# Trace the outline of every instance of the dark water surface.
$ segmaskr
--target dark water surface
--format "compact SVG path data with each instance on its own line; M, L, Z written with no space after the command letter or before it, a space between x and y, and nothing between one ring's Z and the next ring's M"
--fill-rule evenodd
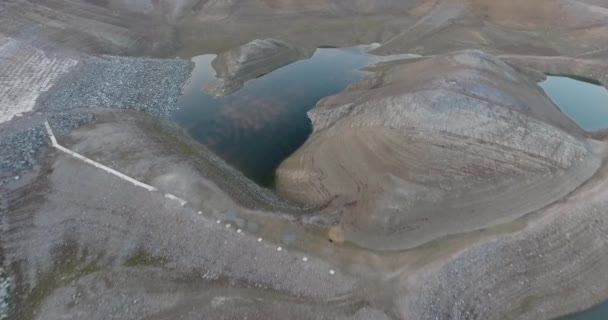
M608 320L608 302L603 304L602 304L582 312L575 314L566 316L558 319L559 320Z
M326 48L317 50L311 59L299 61L247 82L241 90L227 97L215 98L205 93L202 89L215 78L215 72L210 64L215 55L206 55L192 58L196 65L190 82L178 104L179 109L174 115L175 121L184 128L197 140L207 146L227 162L261 185L268 186L272 184L276 167L304 143L313 128L306 114L320 99L344 90L347 86L365 75L360 68L384 59L368 54L361 48Z
M547 94L561 110L581 127L588 131L596 131L608 128L608 90L601 85L562 76L547 76L547 79L539 84ZM608 316L604 319L608 320Z

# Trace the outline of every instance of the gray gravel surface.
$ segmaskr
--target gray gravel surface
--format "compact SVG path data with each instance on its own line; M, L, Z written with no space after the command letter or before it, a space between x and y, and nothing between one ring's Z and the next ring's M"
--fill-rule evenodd
M521 232L496 239L468 249L430 275L418 290L419 294L411 305L412 319L434 320L438 314L449 314L451 319L469 320L474 319L550 319L576 310L582 306L601 302L608 286L604 269L607 260L606 235L608 228L605 213L608 208L608 202L599 197L574 204L570 209L558 206L554 216L548 216L535 226ZM540 307L529 307L533 303Z
M94 264L96 268L87 270L94 272L109 265L116 266L132 264L130 257L142 251L152 256L163 257L164 267L178 275L195 277L203 285L205 281L228 281L234 287L274 292L297 299L309 299L316 301L346 297L356 286L357 281L336 265L311 255L303 262L302 253L286 247L281 250L266 237L260 243L256 239L261 235L235 231L236 226L227 226L207 217L207 212L200 216L194 208L183 207L159 193L149 192L62 153L51 151L45 158L44 172L49 172L46 177L37 180L35 190L30 190L19 208L11 208L6 217L7 237L2 239L8 261L19 261L16 286L26 291L15 294L21 303L15 313L16 319L30 319L31 311L37 309L42 301L27 298L28 288L34 288L46 275L61 280L60 264L66 261L82 261L81 268ZM88 319L107 319L108 309L125 310L129 301L118 301L109 295L108 302L96 316ZM63 309L55 315L56 306L48 304L44 319L62 319ZM174 290L171 283L161 285L160 292ZM154 293L147 294L143 296L153 297ZM96 305L96 301L91 301L89 305ZM133 319L145 318L135 315ZM103 292L114 292L109 288ZM72 246L76 248L71 251L67 250ZM32 241L20 241L25 238ZM76 316L71 319L83 319Z
M89 58L83 62L80 71L67 78L65 82L53 90L43 105L51 111L61 111L79 108L108 108L129 109L141 111L158 116L168 117L175 110L177 102L182 92L182 86L188 80L193 66L192 62L185 60L178 60L103 56Z
M19 175L24 171L30 169L38 163L41 148L50 142L47 134L41 119L37 119L34 125L28 128L16 130L7 134L0 135L0 187L11 180L19 180ZM52 114L47 118L57 136L66 135L72 130L82 125L90 122L94 120L94 116L92 113L80 112L75 113L66 113Z
M4 268L0 266L0 320L8 319L9 303L10 284L10 280L4 271Z
M0 136L0 172L4 173L0 178L0 185L2 185L7 175L16 175L22 171L30 168L37 163L37 159L42 146L48 143L47 135L44 127L39 125L35 127L25 129L18 131L11 135L4 136Z
M145 112L156 116L169 117L176 107L176 103L181 95L181 88L189 77L193 65L191 61L177 60L103 56L87 58L75 72L65 77L63 82L50 90L39 104L38 110L51 113L48 119L57 136L63 136L83 124L91 122L94 118L93 112L101 108L131 109ZM13 179L23 171L29 169L36 164L41 147L49 142L40 117L26 126L16 126L20 129L11 129L0 135L0 185L5 185L9 179Z
M53 129L53 133L57 136L61 136L69 134L72 130L77 128L83 125L91 122L95 119L95 115L93 113L81 112L79 113L66 113L54 114L49 117L49 123Z

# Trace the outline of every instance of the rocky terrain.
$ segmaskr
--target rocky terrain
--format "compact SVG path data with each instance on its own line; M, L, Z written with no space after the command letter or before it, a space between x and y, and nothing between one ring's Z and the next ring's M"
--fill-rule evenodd
M6 35L46 51L70 51L74 54L89 53L101 53L126 54L145 51L159 54L170 50L174 47L169 39L172 33L172 28L165 23L163 19L151 13L146 14L137 10L116 10L112 7L103 6L109 2L103 1L84 1L30 0L23 1L17 0L8 0L0 3L0 32ZM130 2L135 3L130 1L122 1L125 5Z
M42 105L47 110L56 112L60 111L64 112L81 108L111 108L135 110L158 116L167 117L175 110L177 101L193 67L193 63L188 61L179 59L171 60L132 58L109 56L99 56L85 59L77 75L67 78L46 96Z
M608 7L604 1L560 0L512 1L507 4L486 0L399 0L351 1L257 0L235 1L189 0L136 1L122 0L85 1L81 0L11 0L0 3L0 12L2 33L47 50L68 48L78 52L172 57L176 54L189 57L205 53L220 53L247 43L254 39L275 38L302 48L312 48L322 46L349 46L376 42L383 45L374 52L381 54L412 52L423 54L433 54L466 49L480 49L493 53L511 53L533 55L565 55L575 57L606 57L608 53L608 27L605 23Z
M295 62L302 59L310 58L313 54L313 50L303 50L296 48L285 42L273 39L267 39L261 40L257 39L249 43L220 54L212 61L212 65L216 72L217 79L208 85L205 89L210 95L219 97L229 95L239 90L243 86L246 81L262 76L284 66Z
M604 175L605 143L585 139L583 132L570 122L534 85L534 72L523 72L490 55L477 51L463 51L379 68L375 74L351 86L349 90L321 101L309 114L315 129L308 142L278 168L277 190L288 197L307 203L321 203L333 198L345 198L341 221L328 232L334 241L346 241L377 250L398 250L430 247L435 249L480 230L499 225L517 228L506 235L488 237L442 261L434 260L425 271L403 267L397 272L400 315L409 319L433 319L446 314L446 319L528 319L551 318L568 312L569 306L600 302L608 289L600 271L591 265L604 265L606 194ZM547 278L564 281L558 290ZM569 281L582 281L584 289L578 289ZM521 216L526 217L523 226L514 227ZM573 253L578 259L568 260Z
M608 84L608 2L601 0L548 0L503 2L486 0L358 0L354 1L262 0L215 1L211 0L7 0L0 3L0 319L392 319L551 319L591 307L608 300L608 238L607 133L587 133L559 111L536 83L549 73L577 76ZM274 191L258 186L175 126L170 119L193 68L192 56L209 53L218 54L213 63L218 78L212 94L227 95L247 81L307 57L319 46L351 46L371 43L374 55L402 54L404 58L367 67L368 75L337 95L324 98L308 113L314 130L304 145L280 165Z
M394 66L384 73L354 84L350 90L322 101L308 114L313 123L314 131L307 143L281 165L277 173L277 189L287 196L305 203L324 203L336 197L343 197L353 202L345 211L341 226L347 240L373 249L407 249L441 237L487 227L537 210L571 192L596 171L600 162L582 139L582 132L534 86L533 81L500 60L478 51L465 51Z
M0 35L0 69L3 75L2 84L0 88L0 117L0 123L6 122L17 116L32 110L40 94L48 90L57 80L61 75L66 73L75 67L78 61L68 57L57 57L47 56L42 50Z

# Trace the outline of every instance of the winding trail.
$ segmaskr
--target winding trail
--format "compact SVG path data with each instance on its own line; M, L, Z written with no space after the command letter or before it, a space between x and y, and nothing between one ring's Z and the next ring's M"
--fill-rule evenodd
M84 156L66 148L62 146L58 143L56 138L48 121L45 121L45 127L50 138L53 147L69 155L115 176L121 179L129 182L134 185L142 188L147 190L151 192L156 192L160 191L156 187L146 184L124 174L118 171L92 160ZM169 193L164 193L165 197L172 200L179 202L181 206L185 206L187 203L187 201L181 198Z

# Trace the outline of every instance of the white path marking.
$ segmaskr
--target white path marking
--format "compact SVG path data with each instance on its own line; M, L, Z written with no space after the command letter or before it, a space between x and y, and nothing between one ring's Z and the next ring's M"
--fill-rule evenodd
M53 133L49 123L47 122L49 121L45 121L45 125L47 132L48 133L53 147L57 147L58 145L58 143L55 136L54 137L54 133Z
M129 182L137 186L152 192L160 191L154 187L136 180L124 174L81 155L62 146L58 142L47 120L44 122L45 126L53 147L93 166L116 176L121 179ZM185 206L188 202L170 193L165 193L164 196L169 199L179 202L181 206ZM280 252L283 251L283 247L279 246L275 249ZM230 222L224 226L228 230L231 226ZM302 259L303 263L308 261L308 257L303 257ZM332 269L328 272L332 275L335 275L335 271ZM257 238L257 242L262 242L262 237ZM237 229L237 233L242 233L241 228ZM217 220L216 223L220 224L222 220ZM196 212L201 216L202 211Z
M45 121L45 126L51 140L52 146L59 150L87 163L95 167L105 171L137 186L145 189L152 192L159 190L154 187L136 180L124 174L106 166L105 166L86 157L68 149L58 144L57 140L53 133L48 121ZM182 202L186 202L184 200L169 194L165 194L166 197L175 200Z
M172 194L167 193L166 192L165 197L170 199L179 202L181 206L185 206L187 203L188 202Z

